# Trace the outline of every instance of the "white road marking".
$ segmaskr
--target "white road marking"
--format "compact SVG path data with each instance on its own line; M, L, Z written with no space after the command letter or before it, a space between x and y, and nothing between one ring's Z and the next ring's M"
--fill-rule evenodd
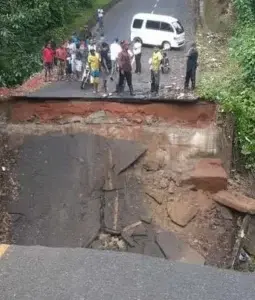
M154 4L154 8L156 8L160 0L156 0L156 3ZM151 14L154 14L154 10L152 10Z

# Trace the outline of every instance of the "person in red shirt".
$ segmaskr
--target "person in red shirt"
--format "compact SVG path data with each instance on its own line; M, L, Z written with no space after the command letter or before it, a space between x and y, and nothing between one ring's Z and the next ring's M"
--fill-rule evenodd
M45 72L45 80L46 82L48 77L50 81L51 79L51 74L53 66L54 58L54 52L52 48L50 43L49 43L44 47L43 52L43 61Z
M58 80L62 80L64 79L65 67L66 60L67 56L67 51L64 46L65 45L61 45L56 51L56 56L58 67Z

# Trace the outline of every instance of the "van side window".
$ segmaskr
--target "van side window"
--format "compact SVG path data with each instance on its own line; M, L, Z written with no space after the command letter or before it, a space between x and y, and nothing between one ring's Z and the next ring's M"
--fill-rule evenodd
M135 19L133 23L133 28L138 29L140 29L142 27L143 21L144 20L139 19Z
M160 28L160 22L154 21L152 21L148 20L146 24L146 28L148 29L159 30Z
M169 23L161 22L160 26L160 30L164 31L173 32L174 32L173 28L172 27Z

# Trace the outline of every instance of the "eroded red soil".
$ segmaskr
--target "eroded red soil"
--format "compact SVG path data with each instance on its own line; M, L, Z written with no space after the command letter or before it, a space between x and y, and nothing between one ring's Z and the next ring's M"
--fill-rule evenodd
M77 116L83 116L85 117L92 113L102 110L113 115L129 119L133 119L137 123L142 123L145 116L151 115L158 119L163 119L171 124L181 124L196 127L205 127L214 122L216 113L216 105L209 103L187 104L178 105L176 104L153 104L143 105L123 104L111 102L72 102L68 103L50 102L48 103L17 103L12 105L11 114L11 121L14 122L30 121L36 119L42 122L47 122L57 120L64 117Z

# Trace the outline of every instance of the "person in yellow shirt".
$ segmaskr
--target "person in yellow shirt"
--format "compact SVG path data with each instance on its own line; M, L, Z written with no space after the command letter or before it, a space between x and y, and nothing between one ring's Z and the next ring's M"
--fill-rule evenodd
M91 83L93 84L94 88L94 93L98 93L99 80L100 72L100 55L93 49L91 49L88 58L88 63L90 68L91 74Z
M159 94L160 76L160 72L162 60L163 58L161 52L159 48L155 48L153 52L152 56L149 61L151 73L151 93Z

